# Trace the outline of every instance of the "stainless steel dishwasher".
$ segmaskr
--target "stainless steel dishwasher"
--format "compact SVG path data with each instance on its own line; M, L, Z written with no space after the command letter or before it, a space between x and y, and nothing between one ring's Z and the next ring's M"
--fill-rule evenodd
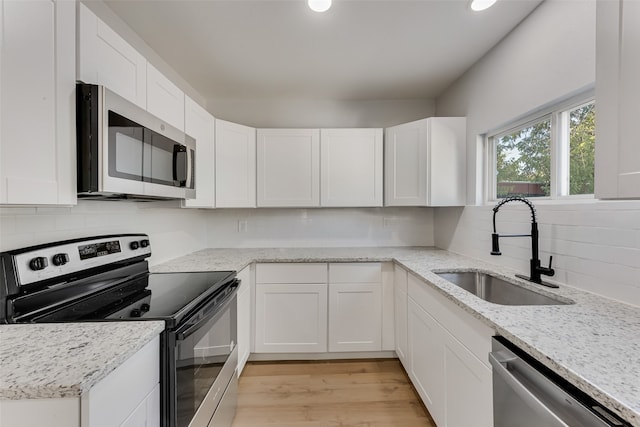
M492 351L489 355L489 360L493 368L493 387L494 427L584 427L631 426L594 400L545 367L523 351L502 337L493 337Z

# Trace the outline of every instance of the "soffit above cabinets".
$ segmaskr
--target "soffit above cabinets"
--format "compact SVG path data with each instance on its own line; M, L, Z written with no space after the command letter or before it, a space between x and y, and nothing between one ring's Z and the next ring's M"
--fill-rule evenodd
M328 12L321 14L310 11L304 0L145 0L134 1L105 0L106 4L191 85L207 99L298 99L309 98L346 100L435 98L523 20L543 0L502 0L485 12L471 12L468 0L336 0Z

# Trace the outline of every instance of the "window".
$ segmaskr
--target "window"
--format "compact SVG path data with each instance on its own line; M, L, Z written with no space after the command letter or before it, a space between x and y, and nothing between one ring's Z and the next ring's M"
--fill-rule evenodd
M489 165L489 199L492 200L514 196L554 198L594 194L595 113L595 102L591 99L587 100L583 98L582 102L565 103L559 107L526 118L513 125L489 135L488 140Z

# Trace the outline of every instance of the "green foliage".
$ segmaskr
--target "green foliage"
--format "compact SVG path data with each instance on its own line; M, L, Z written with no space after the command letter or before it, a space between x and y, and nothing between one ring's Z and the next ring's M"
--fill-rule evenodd
M551 130L550 120L546 120L515 132L501 137L496 146L497 159L498 183L505 182L528 182L538 184L545 196L550 194L550 152ZM498 194L498 197L506 197L510 195L527 195L512 192L504 188L506 194Z
M550 158L551 136L551 121L548 119L499 138L496 143L498 195L499 198L515 195L536 196L550 196L550 176L551 162ZM593 194L594 188L595 130L595 104L591 103L569 112L569 194ZM522 189L526 187L515 183L532 183L527 187L528 194Z
M594 172L595 150L595 104L592 103L571 112L570 119L570 194L594 194Z

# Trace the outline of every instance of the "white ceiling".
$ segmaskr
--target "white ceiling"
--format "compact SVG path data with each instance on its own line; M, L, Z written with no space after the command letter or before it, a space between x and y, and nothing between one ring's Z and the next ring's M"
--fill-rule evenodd
M303 0L105 0L106 4L131 27L200 94L209 99L299 99L304 98L350 100L435 98L525 18L543 0L499 0L495 6L485 12L471 12L468 0L333 0L333 7L323 15L310 11Z

